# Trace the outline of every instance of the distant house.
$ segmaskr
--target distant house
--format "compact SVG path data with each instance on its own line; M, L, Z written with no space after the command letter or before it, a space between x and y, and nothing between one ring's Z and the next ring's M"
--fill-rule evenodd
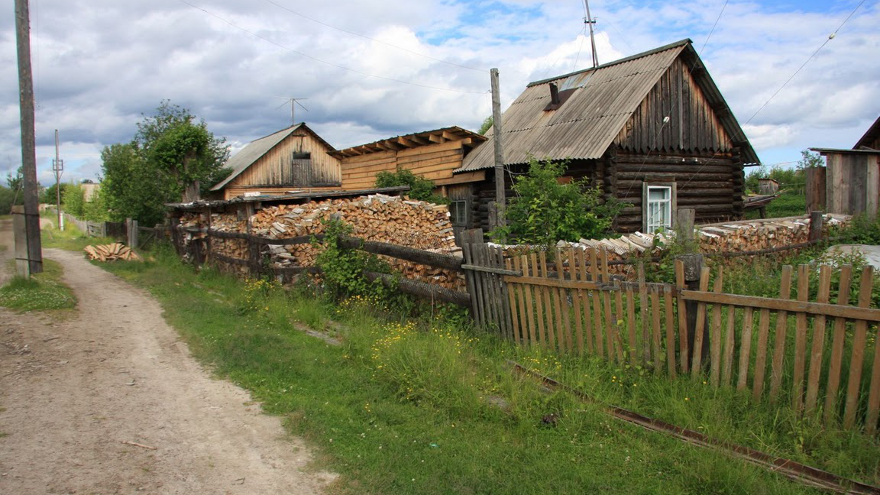
M588 178L592 184L601 188L606 198L614 197L632 204L616 220L616 229L622 232L642 231L649 232L671 227L677 208L694 208L698 223L741 218L743 210L744 166L759 162L758 157L689 39L589 69L530 83L502 115L504 167L513 174L524 172L531 157L569 162L566 176L572 179ZM465 157L455 175L485 172L487 180L471 185L466 198L474 227L489 228L489 203L494 201L494 129L490 129L487 141ZM510 189L509 173L504 179Z
M327 189L338 188L341 184L340 161L327 153L335 150L304 123L300 123L251 142L228 160L226 166L232 168L231 175L210 189L226 200L245 195L274 195L286 193L292 190Z
M451 199L450 209L454 226L466 226L470 219L464 200L470 194L471 184L486 180L486 170L453 174L454 171L462 167L463 161L471 150L486 140L485 136L455 126L403 135L335 151L328 153L341 162L341 188L346 191L373 188L379 172L394 172L399 169L409 170L414 174L433 181L439 193Z
M811 171L807 175L808 208L820 209L824 206L825 212L854 215L864 213L875 217L880 211L880 116L858 141L852 149L810 148L826 158L826 167Z
M758 179L758 193L762 195L769 195L776 194L779 190L779 184L776 180L769 178L765 178L761 179Z

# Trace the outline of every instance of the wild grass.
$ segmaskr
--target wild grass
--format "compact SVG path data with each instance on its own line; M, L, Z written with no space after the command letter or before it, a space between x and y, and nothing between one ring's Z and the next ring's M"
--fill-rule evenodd
M251 391L267 412L281 416L290 432L306 437L318 449L320 466L343 474L333 491L339 493L805 493L811 490L744 462L614 420L603 409L610 404L627 407L648 415L875 483L877 442L855 433L822 431L768 407L753 404L738 394L685 379L669 381L636 368L619 368L594 359L558 356L539 348L519 348L470 327L459 311L446 309L412 320L388 312L382 302L360 297L336 305L262 282L242 284L210 269L195 270L178 262L171 251L160 251L144 263L116 263L106 268L148 289L163 303L168 321L181 331L197 357L213 365L213 369ZM514 360L579 388L597 400L586 404L565 393L547 393L532 380L514 375L507 360ZM344 345L337 348L294 329L297 322L319 330L335 325Z
M14 277L7 284L0 288L0 305L18 311L34 311L71 309L76 307L77 301L72 291L62 281L63 270L60 264L51 260L43 259L43 273L33 274L30 278L20 277Z
M52 227L41 230L41 243L44 248L56 248L73 251L82 251L87 245L104 244L115 242L113 238L88 237L73 223L66 223L63 231L58 229L58 226L53 223ZM54 218L53 214L46 218Z
M766 214L767 218L778 218L803 215L806 215L806 197L802 192L794 191L783 191L780 195L769 203L766 208ZM752 210L746 213L745 218L750 219L759 219L759 214L758 210Z

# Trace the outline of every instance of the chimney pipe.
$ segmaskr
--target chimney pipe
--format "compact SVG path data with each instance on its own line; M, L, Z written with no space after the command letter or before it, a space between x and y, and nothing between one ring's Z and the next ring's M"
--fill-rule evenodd
M558 105L560 102L558 87L556 83L551 82L549 85L550 88L551 102L552 105Z

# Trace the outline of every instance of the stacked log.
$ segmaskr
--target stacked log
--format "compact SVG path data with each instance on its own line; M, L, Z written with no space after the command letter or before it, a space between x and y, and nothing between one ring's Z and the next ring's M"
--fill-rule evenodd
M120 243L102 245L90 245L83 248L90 260L96 260L104 262L110 261L121 260L129 261L134 260L140 260L140 257L128 247Z

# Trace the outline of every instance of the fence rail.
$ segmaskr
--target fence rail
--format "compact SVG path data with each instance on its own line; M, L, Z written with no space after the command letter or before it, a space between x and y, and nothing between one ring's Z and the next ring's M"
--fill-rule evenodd
M560 352L595 356L615 363L641 365L661 375L693 377L715 387L730 387L749 392L754 400L785 401L800 414L819 414L827 424L842 424L845 428L863 427L867 433L876 433L880 411L880 346L877 325L880 320L880 309L870 307L874 272L869 266L856 275L848 265L836 271L826 265L818 268L784 266L778 298L725 294L723 268L701 270L697 288L688 288L683 262L676 262L676 284L646 283L643 264L638 267L638 283L620 281L610 275L606 252L593 249L558 249L553 252L534 252L504 259L499 251L466 232L464 248L468 286L477 322L523 345L540 346ZM852 285L858 277L857 304L850 305Z

